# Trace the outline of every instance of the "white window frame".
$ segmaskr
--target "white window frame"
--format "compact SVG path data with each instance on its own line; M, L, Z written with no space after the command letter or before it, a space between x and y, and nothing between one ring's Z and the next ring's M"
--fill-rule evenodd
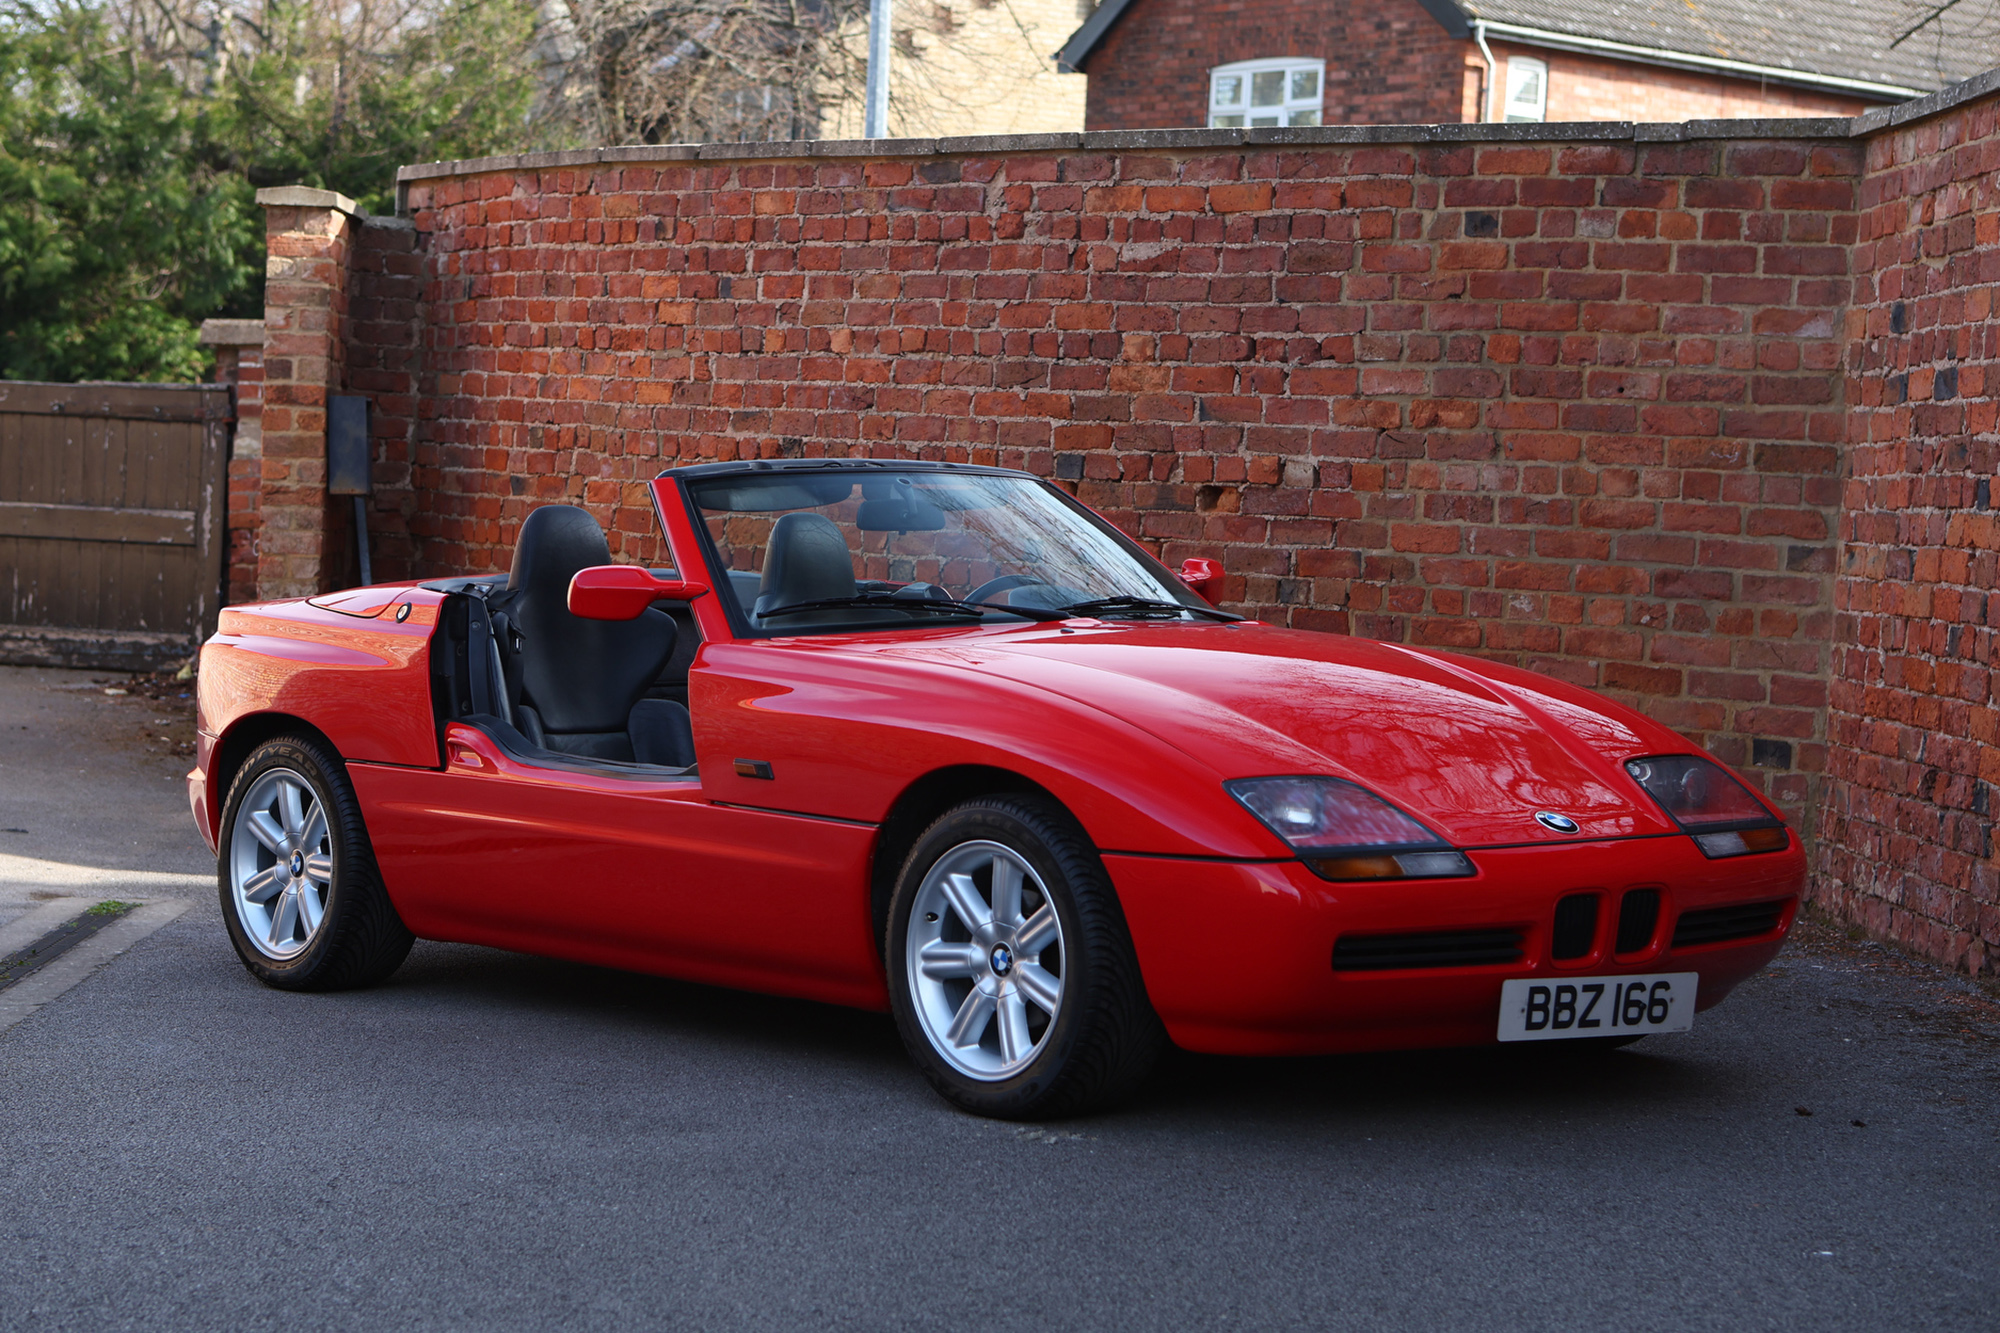
M1506 59L1504 91L1501 119L1505 122L1541 123L1547 120L1548 66L1544 60L1510 54ZM1517 100L1522 92L1526 90L1531 80L1535 97L1525 101Z
M1272 125L1319 125L1323 120L1325 85L1325 60L1289 57L1251 60L1211 68L1208 124L1209 128L1250 127L1254 121L1265 121ZM1285 99L1279 103L1252 107L1250 101L1254 74L1283 71ZM1295 74L1312 73L1315 93L1309 97L1292 95ZM1219 101L1233 79L1239 99L1232 102Z

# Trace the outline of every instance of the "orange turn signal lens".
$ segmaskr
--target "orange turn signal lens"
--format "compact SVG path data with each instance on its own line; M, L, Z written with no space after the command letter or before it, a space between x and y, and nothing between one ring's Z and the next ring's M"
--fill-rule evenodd
M1314 868L1323 878L1339 880L1400 878L1403 872L1393 856L1373 856L1318 859L1312 862Z
M1731 831L1695 835L1695 841L1704 855L1714 859L1781 850L1790 844L1788 830L1783 826L1767 826Z
M1323 879L1338 881L1447 878L1470 876L1476 871L1468 859L1459 851L1447 849L1385 854L1367 854L1306 859L1306 864Z

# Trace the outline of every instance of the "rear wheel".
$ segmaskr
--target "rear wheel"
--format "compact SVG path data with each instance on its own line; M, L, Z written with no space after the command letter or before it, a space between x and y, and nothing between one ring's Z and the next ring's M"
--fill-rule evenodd
M229 937L244 965L263 982L282 989L320 991L372 985L395 972L415 940L396 912L381 883L354 791L341 761L324 743L307 737L285 736L268 741L252 752L233 783L225 806L218 869L221 905Z
M1083 1112L1106 1104L1137 1086L1166 1045L1164 1032L1147 999L1121 909L1094 850L1068 813L1042 797L1010 796L974 800L947 812L923 835L905 863L890 910L885 952L895 1015L905 1044L938 1091L965 1111L1005 1118L1043 1118Z

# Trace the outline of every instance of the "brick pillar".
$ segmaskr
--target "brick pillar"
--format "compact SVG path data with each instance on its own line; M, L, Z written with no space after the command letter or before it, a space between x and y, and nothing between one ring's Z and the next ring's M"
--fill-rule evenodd
M227 521L228 535L225 580L225 602L230 605L257 598L258 529L260 525L262 448L261 429L264 382L264 325L262 320L212 319L203 322L198 341L216 351L213 381L233 387L236 418L228 467Z
M352 200L335 192L295 186L259 190L255 199L268 210L261 480L255 595L264 599L310 595L356 581L350 568L348 504L331 505L324 489L327 397L343 391L350 251L356 227L368 217Z

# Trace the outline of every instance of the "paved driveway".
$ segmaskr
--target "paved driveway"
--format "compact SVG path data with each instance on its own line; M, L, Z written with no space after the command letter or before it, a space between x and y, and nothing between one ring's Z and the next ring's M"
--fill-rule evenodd
M2000 1005L1927 967L1819 927L1694 1030L1587 1062L1535 1049L1265 1062L1177 1057L1138 1104L1097 1119L1029 1127L974 1120L944 1108L911 1071L885 1018L456 946L422 945L388 987L318 998L263 990L233 961L206 889L187 912L0 1036L0 1320L9 1329L822 1327L1536 1329L1995 1329L2000 1317ZM47 688L71 677L0 670L0 715L34 705L90 741L33 755L0 737L0 824L32 828L16 858L183 875L206 867L169 780L147 701ZM77 782L45 768L91 753ZM125 814L99 835L96 809Z

